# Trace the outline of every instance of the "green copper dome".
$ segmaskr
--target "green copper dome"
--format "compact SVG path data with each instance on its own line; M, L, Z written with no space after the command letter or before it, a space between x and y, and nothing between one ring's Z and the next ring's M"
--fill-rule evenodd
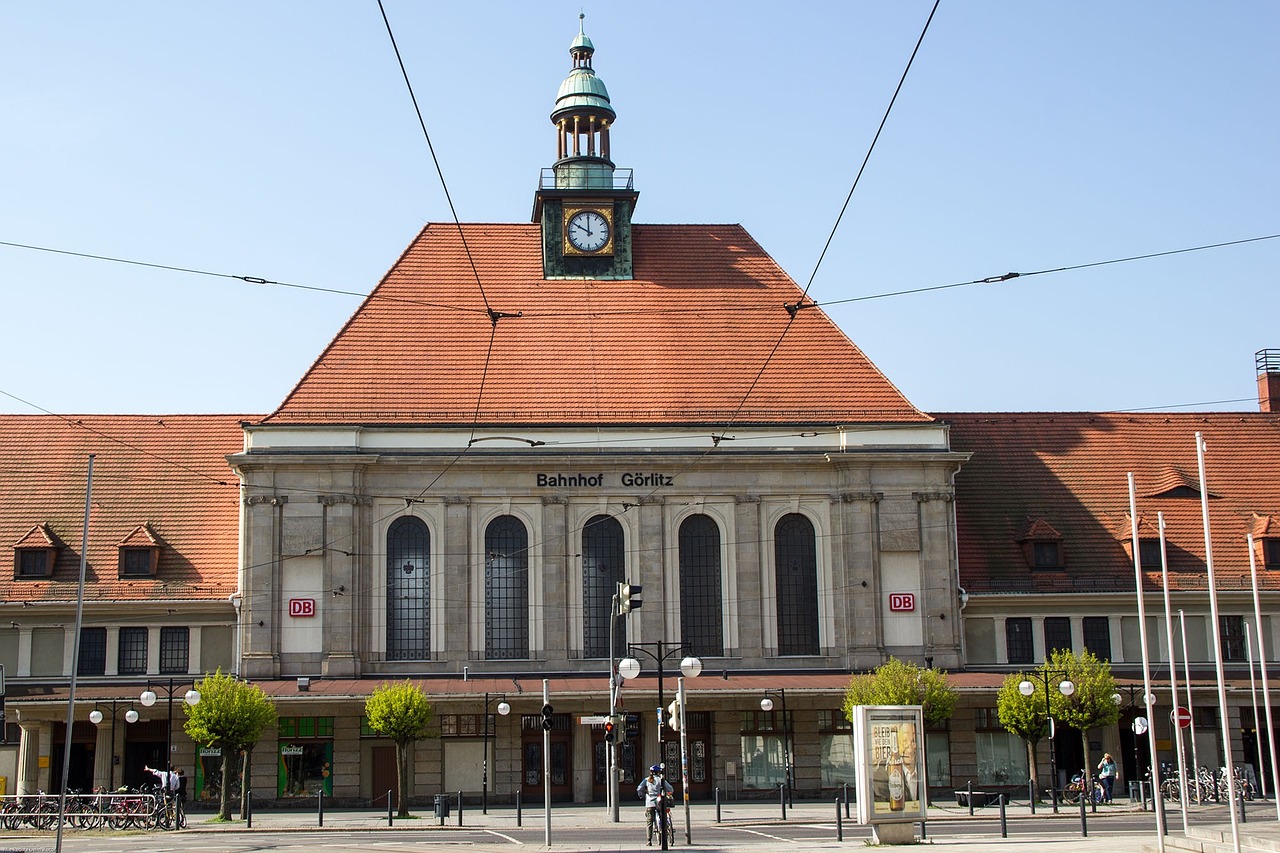
M555 123L563 113L568 112L601 115L607 116L611 119L617 116L611 105L606 86L590 68L574 68L559 87L551 119Z

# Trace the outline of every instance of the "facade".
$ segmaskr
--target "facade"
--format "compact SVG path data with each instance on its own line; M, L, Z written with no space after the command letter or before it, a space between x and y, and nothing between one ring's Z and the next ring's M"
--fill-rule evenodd
M218 757L198 749L181 733L181 696L198 676L221 667L264 687L282 717L256 752L251 788L287 800L323 792L345 802L374 802L394 786L394 748L363 725L363 700L382 682L411 678L429 692L440 731L412 751L415 798L446 791L587 801L605 799L605 715L612 661L630 652L644 668L620 693L630 732L620 760L627 779L657 760L679 767L679 743L658 731L655 711L672 700L682 658L699 657L702 675L686 678L691 795L768 793L789 777L802 797L854 781L849 725L839 710L849 676L894 656L952 671L962 700L948 728L928 733L930 786L1014 784L1027 768L990 716L1004 674L1034 666L1050 647L1103 649L1132 684L1135 606L1124 472L1138 473L1144 549L1155 510L1176 521L1178 595L1195 651L1197 695L1208 699L1203 547L1193 543L1194 431L1205 431L1216 455L1211 481L1215 531L1234 540L1253 530L1267 569L1277 566L1277 415L930 415L917 410L738 225L637 225L634 178L611 161L616 110L593 67L594 46L580 31L551 114L557 157L538 184L531 223L427 225L276 410L264 416L0 418L0 470L21 472L0 491L0 532L12 545L15 569L0 598L0 656L8 674L9 745L0 746L0 775L22 793L58 783L71 672L78 671L71 785L137 783L142 764L158 764L171 736L174 762L195 769L195 797L211 799ZM95 451L106 482L95 486L81 644L73 653L84 465ZM1244 616L1247 557L1236 548L1219 563L1232 584L1223 613ZM122 715L148 683L179 700L174 724L159 703L132 725ZM620 582L643 586L643 606L615 620L612 601ZM543 778L543 689L551 695L550 777ZM1124 722L1096 739L1123 755ZM1158 611L1159 575L1146 574L1149 615ZM109 709L111 726L86 722L94 707ZM1059 768L1085 760L1060 744ZM1232 720L1249 708L1233 688ZM1280 585L1264 572L1268 608ZM186 659L173 650L186 630Z

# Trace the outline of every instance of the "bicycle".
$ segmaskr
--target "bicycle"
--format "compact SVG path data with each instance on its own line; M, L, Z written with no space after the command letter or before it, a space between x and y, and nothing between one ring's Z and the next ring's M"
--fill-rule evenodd
M657 831L661 833L665 833L667 842L667 849L673 848L675 844L675 830L672 816L673 798L669 796L663 796L661 806L654 810L654 815ZM660 833L659 840L663 837Z
M1073 776L1071 782L1062 790L1062 801L1068 805L1078 804L1084 796L1086 802L1101 803L1105 797L1105 791L1100 782L1094 777L1081 773Z

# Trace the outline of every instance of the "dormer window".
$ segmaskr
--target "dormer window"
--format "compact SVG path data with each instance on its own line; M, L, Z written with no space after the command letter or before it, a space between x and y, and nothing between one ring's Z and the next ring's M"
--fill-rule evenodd
M57 554L58 543L47 525L42 524L34 527L14 545L14 579L19 580L31 580L48 579L52 577Z
M1140 563L1141 567L1145 569L1158 569L1162 568L1162 563L1160 541L1156 539L1139 539Z
M118 576L122 579L152 578L157 574L160 552L160 543L148 526L144 524L134 529L118 546Z
M1280 537L1270 537L1260 540L1261 552L1263 567L1270 570L1280 570Z
M1059 570L1065 567L1063 543L1061 534L1042 518L1028 519L1028 526L1019 541L1028 567L1035 570Z

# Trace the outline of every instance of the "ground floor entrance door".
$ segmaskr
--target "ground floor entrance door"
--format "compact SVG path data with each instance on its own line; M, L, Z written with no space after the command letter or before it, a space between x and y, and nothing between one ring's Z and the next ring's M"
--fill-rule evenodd
M540 715L523 715L522 720L522 798L524 802L532 804L543 800L545 796L545 785L550 784L552 802L572 802L572 780L571 714L554 714L549 718L551 726L549 733L550 750L548 754L550 778L544 777L543 724L544 718Z

